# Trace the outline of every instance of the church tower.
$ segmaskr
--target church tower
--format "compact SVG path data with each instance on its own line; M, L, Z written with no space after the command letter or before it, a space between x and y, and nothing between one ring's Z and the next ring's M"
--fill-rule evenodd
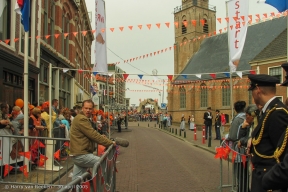
M216 29L216 7L209 4L209 0L182 0L182 5L174 8L175 35L175 43L176 49L174 49L174 74L180 74L190 59L199 49L204 35L208 37L209 33L213 33ZM197 40L193 41L196 37ZM198 37L202 37L199 40Z

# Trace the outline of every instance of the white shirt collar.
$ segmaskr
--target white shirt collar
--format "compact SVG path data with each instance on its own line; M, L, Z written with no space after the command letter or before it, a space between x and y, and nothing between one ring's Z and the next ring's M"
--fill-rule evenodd
M276 98L275 96L273 97L269 100L268 100L262 109L262 111L264 114L268 106L271 102L272 100Z

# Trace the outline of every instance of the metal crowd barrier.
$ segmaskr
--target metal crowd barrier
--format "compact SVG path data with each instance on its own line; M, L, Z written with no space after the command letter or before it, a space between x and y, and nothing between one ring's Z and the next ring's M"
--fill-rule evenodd
M220 159L220 183L219 190L222 192L224 188L230 188L229 191L236 192L248 192L250 187L251 181L251 170L250 159L246 154L245 148L238 148L237 143L238 142L234 142L225 140L221 143L221 146L217 149L223 149L223 155ZM221 153L222 150L217 150L216 148L217 153ZM227 163L227 166L223 164Z
M35 189L39 189L63 186L63 183L60 183L60 177L62 182L68 182L72 179L68 177L68 172L73 168L73 163L69 156L69 140L64 138L54 138L30 136L2 135L0 137L0 177L1 175L0 184L6 184L7 190L11 187L16 187L22 185L30 185L28 187ZM28 140L29 150L25 151L27 139Z
M75 191L94 191L99 192L106 191L115 192L116 190L116 161L117 155L116 148L111 145L106 151L100 158L100 160L96 163L92 169L92 171L90 174L88 171L79 177L73 180L69 183L61 188L58 192L67 192L71 190L71 189L75 189Z

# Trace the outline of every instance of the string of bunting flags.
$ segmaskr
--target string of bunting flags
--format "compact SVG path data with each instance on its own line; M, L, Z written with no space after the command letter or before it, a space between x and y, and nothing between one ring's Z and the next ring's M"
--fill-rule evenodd
M24 152L18 152L18 156L22 156L28 159L29 161L33 159L34 158L38 158L37 166L42 167L45 165L45 161L49 160L47 159L49 158L40 153L35 156L34 151L36 150L37 152L39 148L45 148L46 146L40 141L36 139L32 145L31 144L30 151ZM14 167L5 162L3 162L4 166L4 171L3 176L6 177L9 173L12 170L17 167ZM24 176L27 178L28 178L27 164L22 166L17 169L21 171L22 171ZM54 153L54 159L56 160L60 160L60 149ZM66 141L62 146L64 146L69 147L69 142ZM0 160L3 160L2 156L1 158L0 156Z
M216 148L216 153L214 157L216 159L222 159L227 160L230 154L231 153L232 153L232 157L231 159L232 163L234 163L237 157L241 159L241 163L242 161L244 168L246 165L246 160L248 157L247 155L239 153L240 152L236 151L229 146L228 141L224 141L222 144L222 146Z
M121 61L114 62L114 64L118 64L131 62L136 61L140 59L144 59L150 57L158 55L167 51L170 50L170 51L176 48L176 45L173 45L159 50L137 56L132 58L126 59L123 62ZM91 32L92 34L96 33L96 30L87 30L85 31L76 31L68 33L48 34L49 35L40 36L36 36L36 39L46 39L46 40L53 37L56 39L58 39L60 35L64 38L67 38L67 36L72 35L75 37L80 34L81 34L86 37L87 32ZM287 16L287 11L284 12L276 14L273 12L271 12L269 17L267 12L263 14L263 18L261 18L260 14L255 14L256 18L255 20L256 22L257 23L261 21L265 21L270 17L270 19L282 17L280 16ZM192 42L203 39L208 38L214 35L220 34L224 31L227 31L227 27L223 28L225 29L219 29L219 34L216 30L212 33L208 33L207 35L203 35L195 38L191 40L190 38L187 42L180 43L179 46L184 46ZM56 54L67 62L74 67L76 66L61 54L54 49L54 48L43 42L40 43L44 45L44 46L51 50L54 50L55 54ZM242 20L242 25L246 25L247 23L252 24L252 19L253 17L254 16L250 15L248 16L250 20L246 21L244 16L240 16L239 18L235 17L232 18L237 21L241 18ZM10 39L0 40L0 42L3 42L7 44L7 45L12 41L16 42L20 40L20 38L16 38L14 39ZM196 26L197 22L196 20L191 20L191 22L185 21L181 22L186 28L188 25L188 23L190 23L194 26ZM221 18L217 18L218 23L222 23L223 19ZM227 17L226 17L225 20L228 24L231 18ZM174 22L175 27L178 28L179 24L179 22ZM152 24L146 24L149 30L150 29L151 29ZM156 25L160 30L161 23L156 23ZM170 22L166 22L165 24L169 29L170 23ZM200 23L204 26L204 19L202 22L200 19ZM128 26L129 29L132 30L134 26ZM123 31L124 27L119 27L120 31ZM138 25L138 28L141 29L143 25ZM101 29L101 32L105 32L106 29ZM113 32L115 28L110 28L110 32L111 30ZM232 29L233 29L233 25L228 26Z

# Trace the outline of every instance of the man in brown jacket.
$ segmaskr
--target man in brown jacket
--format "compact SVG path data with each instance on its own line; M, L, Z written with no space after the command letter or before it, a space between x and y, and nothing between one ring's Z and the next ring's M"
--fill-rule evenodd
M92 111L94 108L94 104L92 100L85 100L82 104L82 111L74 119L70 131L70 154L72 157L74 163L73 172L73 176L72 180L83 174L87 171L87 168L92 168L96 162L100 159L100 157L93 155L95 143L100 144L108 148L111 145L116 146L115 142L101 135L92 127L91 122Z

